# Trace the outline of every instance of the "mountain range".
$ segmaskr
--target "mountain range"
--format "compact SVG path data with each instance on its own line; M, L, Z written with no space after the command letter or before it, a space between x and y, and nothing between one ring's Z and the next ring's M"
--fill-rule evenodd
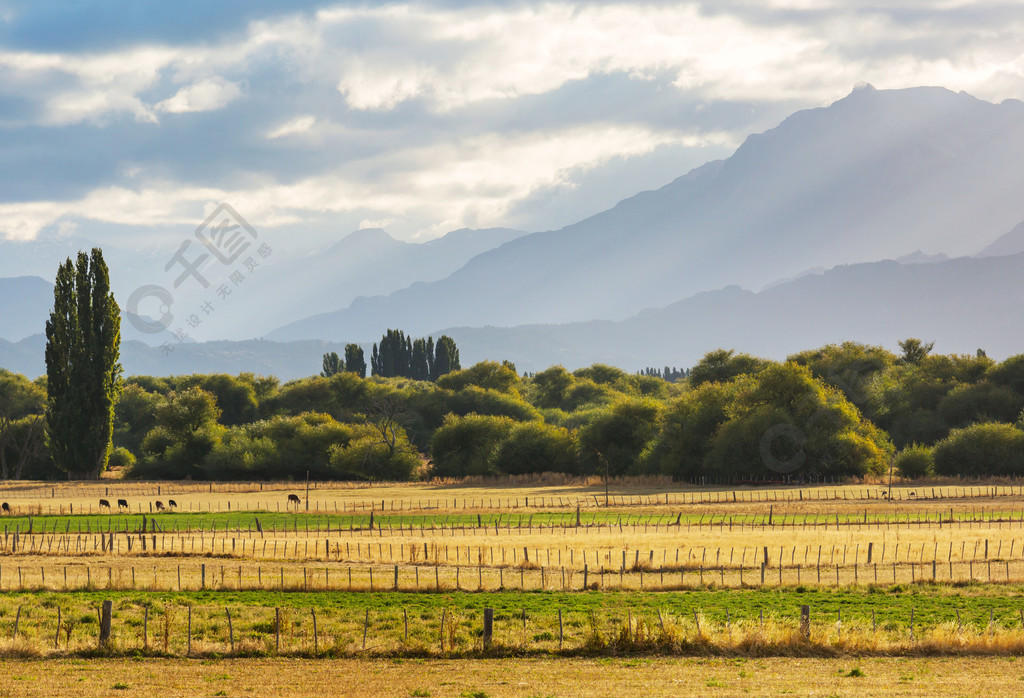
M1024 103L1014 100L994 104L939 88L876 90L867 85L827 107L800 111L765 133L750 136L731 157L702 166L655 191L640 193L597 215L559 230L527 234L514 230L457 231L424 245L397 242L380 230L357 231L321 253L281 259L246 293L250 315L239 310L216 326L221 336L264 336L267 341L175 343L172 351L129 340L123 346L126 372L251 371L273 373L284 379L317 372L320 354L354 341L367 345L391 327L416 336L446 332L458 341L464 365L485 358L514 360L521 370L537 370L558 362L571 368L602 360L626 368L691 365L707 350L723 346L774 358L829 342L852 340L895 346L897 339L918 335L945 352L971 352L983 347L993 358L1020 352L1024 344L1014 322L1024 308L1019 282L1024 260ZM41 369L41 338L10 335L5 321L1 330L0 365ZM9 324L23 333L32 324L21 318ZM0 254L0 275L8 268Z
M388 327L401 327L417 335L440 327L556 323L601 319L617 320L704 291L735 284L752 290L811 268L895 258L917 251L954 256L971 255L1024 220L1024 102L1012 100L996 105L937 87L882 91L866 86L827 107L797 112L774 129L749 137L730 158L702 166L658 190L638 194L597 215L563 229L524 236L478 256L443 281L414 285L386 296L360 298L345 309L288 325L267 335L271 339L373 340Z

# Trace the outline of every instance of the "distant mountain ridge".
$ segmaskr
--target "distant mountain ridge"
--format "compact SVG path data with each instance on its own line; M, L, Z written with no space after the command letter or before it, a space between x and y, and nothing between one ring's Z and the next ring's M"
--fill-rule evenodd
M260 267L247 274L246 284L231 296L230 312L221 312L202 328L218 337L247 338L259 336L297 318L350 304L359 294L387 294L420 281L433 281L444 278L477 255L526 233L504 228L457 230L423 243L404 242L390 237L384 230L373 228L353 231L325 249L299 256L267 234L260 239L271 241L272 254L266 259L255 257ZM176 273L165 268L173 252L165 250L138 251L103 245L104 256L110 270L113 291L125 311L132 292L144 284L160 284L173 292L176 315L187 317L215 294L190 282L176 289L172 284ZM31 274L52 280L60 263L95 244L86 239L48 236L30 243L0 239L0 277ZM171 332L154 335L143 334L125 322L125 335L156 346L172 338ZM230 270L208 261L202 272L216 288ZM0 324L0 338L17 340L31 333L18 328L17 332ZM0 305L15 301L0 289ZM40 315L39 324L32 332L41 330L45 317Z
M456 339L464 366L486 359L514 361L520 371L537 371L559 363L571 369L601 361L633 371L649 366L693 366L705 352L723 346L778 360L798 351L847 340L896 348L897 341L912 335L936 343L936 352L973 354L979 347L998 360L1024 351L1024 327L1016 321L1024 314L1024 257L1023 253L1004 257L962 258L924 264L903 264L893 261L846 265L779 284L757 293L734 286L699 294L660 309L648 309L626 320L509 327L449 328L442 331ZM278 342L255 340L244 342L212 342L175 345L170 352L130 340L122 343L122 362L127 374L167 375L197 372L252 372L277 375L282 381L318 373L323 352L344 350L342 344L319 341ZM0 366L33 376L43 373L43 336L36 335L16 344L0 341Z
M30 275L10 278L0 278L0 337L13 341L18 341L32 335L43 331L53 302L53 284L41 278Z
M599 321L558 325L529 325L507 328L450 328L443 330L457 341L463 359L470 362L485 358L510 359L521 370L535 371L560 363L571 369L600 361L632 370L650 366L692 366L707 352L720 346L780 360L798 351L850 340L897 349L896 341L912 336L935 342L936 352L973 354L979 347L997 359L1024 352L1024 326L1016 320L1024 315L1024 257L1023 253L1004 257L964 258L925 264L902 264L892 261L839 266L821 274L807 275L756 293L731 286L717 291L705 292L660 309L651 309L620 322Z
M445 326L502 326L622 318L705 290L734 284L753 289L808 269L902 257L920 250L923 256L972 254L1024 219L1024 103L1012 99L997 105L937 87L882 91L867 86L827 107L797 112L773 130L750 136L731 158L706 164L656 191L643 192L602 213L563 229L524 236L480 255L442 281L414 285L388 296L360 297L347 308L291 324L269 334L269 338L375 339L388 327L402 327L417 335Z

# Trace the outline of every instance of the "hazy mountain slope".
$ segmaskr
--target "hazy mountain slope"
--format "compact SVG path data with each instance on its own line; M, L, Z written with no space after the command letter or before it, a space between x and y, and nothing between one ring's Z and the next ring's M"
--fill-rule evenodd
M388 327L402 327L418 335L441 326L511 325L601 318L620 319L645 308L731 283L753 288L818 267L899 257L916 251L968 255L1024 218L1024 102L1010 101L997 105L935 87L880 92L868 86L825 108L797 112L768 133L752 136L729 159L704 166L658 190L637 195L600 214L560 230L522 237L478 256L442 282L415 285L386 297L359 298L348 308L303 325L303 336L370 341Z
M1004 256L1024 252L1024 222L1021 222L1011 230L983 249L977 256L981 257L998 256Z
M295 241L279 241L266 230L260 239L270 243L273 251L267 259L252 253L260 268L245 271L246 280L223 306L225 310L191 333L200 341L215 338L243 339L258 336L295 319L349 305L357 295L387 294L419 281L435 281L446 277L477 255L526 233L521 231L497 228L476 230L461 229L422 244L395 240L379 229L363 229L347 235L329 248L303 254L293 249ZM211 284L207 290L190 281L175 289L172 285L181 268L165 268L181 240L169 239L173 249L139 251L104 245L104 256L110 269L112 288L124 311L132 292L144 284L160 284L173 293L177 326L189 329L184 320L209 300L217 300L216 290L236 267L225 267L209 259L201 271ZM94 245L86 239L46 236L31 242L0 240L0 277L32 274L52 280L61 262ZM171 338L170 332L156 336L136 332L130 336L156 346ZM42 324L16 337L0 328L0 337L16 339L42 329ZM0 305L7 306L13 298L0 290ZM140 308L140 314L159 315L155 307ZM202 252L196 248L187 254L191 260Z
M34 275L10 278L0 278L0 337L12 342L16 342L30 335L43 332L53 301L53 284Z
M124 368L124 375L176 375L196 373L230 373L251 372L262 375L274 375L285 381L320 373L323 353L334 351L342 353L345 346L318 341L279 343L258 340L236 342L223 341L185 344L174 344L171 352L136 341L122 341L121 362ZM45 337L40 333L14 344L0 339L0 367L34 378L45 373Z
M604 361L631 370L649 366L691 366L708 350L724 346L780 360L790 353L848 339L896 348L897 340L910 336L936 341L936 350L945 353L974 353L979 347L995 358L1024 352L1024 327L1016 320L1024 314L1024 287L1018 282L1024 273L1024 254L980 259L960 258L938 263L902 265L891 261L842 266L754 293L733 287L697 295L661 309L649 310L625 321L522 326L510 328L453 328L445 331L457 340L464 363L490 358L508 358L521 370L538 370L559 362L570 368Z
M359 295L387 294L417 282L435 281L446 277L477 255L523 235L522 231L497 228L478 230L461 229L424 243L411 243L395 240L379 229L366 229L354 232L326 250L280 266L269 267L267 276L254 288L250 302L265 318L268 314L280 324L290 319L331 311L349 304ZM299 321L271 335L277 340L320 338L317 333L308 331L310 322ZM273 328L275 324L264 323L262 331Z

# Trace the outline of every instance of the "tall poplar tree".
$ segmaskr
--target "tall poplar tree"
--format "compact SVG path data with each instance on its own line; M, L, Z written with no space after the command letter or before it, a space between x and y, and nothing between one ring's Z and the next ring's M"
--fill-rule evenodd
M358 344L352 343L348 343L345 349L345 370L349 372L355 373L360 377L365 377L366 373L366 364L363 350Z
M74 264L70 258L59 268L55 281L53 310L46 324L47 406L45 420L46 439L54 464L74 479L97 478L106 468L111 445L114 410L119 388L120 309L110 290L109 275L100 248L93 248L90 256L80 251Z
M461 367L458 349L453 339L446 335L442 335L437 341L435 348L435 355L432 367L432 372L431 379L434 380L450 372L460 370Z

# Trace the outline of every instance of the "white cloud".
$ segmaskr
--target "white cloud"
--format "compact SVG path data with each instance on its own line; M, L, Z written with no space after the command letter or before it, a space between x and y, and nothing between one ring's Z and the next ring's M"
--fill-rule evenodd
M269 139L276 139L291 135L306 133L313 127L316 122L316 117L311 115L304 115L288 121L267 133L266 137Z
M222 108L242 95L242 90L237 84L218 78L204 80L182 88L172 97L163 101L156 105L156 110L160 112L179 113L214 111Z
M377 219L373 220L369 219L364 219L359 222L358 227L359 230L370 229L385 229L390 225L396 221L392 218L385 218L383 219Z
M228 201L254 224L269 227L299 223L310 214L374 212L387 215L363 219L364 227L385 227L410 214L436 221L430 230L437 235L462 226L497 225L512 206L537 191L552 187L571 186L574 173L591 169L611 160L644 154L664 145L698 145L728 142L726 133L696 134L657 131L636 126L595 125L557 131L510 136L490 134L455 143L445 143L401 150L379 157L348 163L338 170L289 183L267 182L244 188L198 187L179 182L151 181L137 188L105 187L74 201L44 201L0 204L0 235L29 240L46 227L78 218L124 225L159 226L196 223L213 202ZM370 182L369 171L384 170L384 179Z
M153 160L132 161L86 195L59 202L47 186L36 198L0 204L0 235L30 239L41 229L85 220L143 226L194 224L210 201L228 201L263 226L297 224L318 216L344 214L358 221L437 233L465 225L499 225L514 206L539 192L576 188L582 173L662 149L734 145L752 127L739 116L726 127L707 126L721 101L735 114L750 104L826 104L865 79L881 89L934 83L996 101L1024 95L1024 15L990 18L969 0L910 0L884 4L863 0L723 0L719 3L633 4L518 3L495 7L433 7L426 3L347 5L252 22L218 41L190 44L135 45L88 53L0 51L4 95L38 106L37 126L96 125L116 131L125 120L154 124L146 151ZM158 116L218 110L244 97L280 108L248 111L231 127L243 135L245 172L224 167L189 182L195 164L164 166ZM567 113L560 96L525 100L564 89L585 106L592 91L611 81L654 94L660 89L684 100L610 106ZM252 144L274 139L274 163L266 164ZM706 106L698 119L677 105ZM215 152L219 166L241 150ZM666 129L669 108L678 123ZM595 212L615 201L594 201Z

